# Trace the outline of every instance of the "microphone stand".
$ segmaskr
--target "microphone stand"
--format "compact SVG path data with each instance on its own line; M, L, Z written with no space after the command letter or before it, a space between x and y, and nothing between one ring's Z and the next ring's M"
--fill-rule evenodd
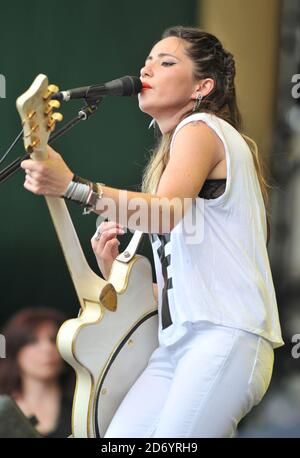
M97 100L91 99L86 99L86 106L80 109L76 117L72 119L64 126L58 131L52 134L49 139L49 144L50 144L71 129L81 121L85 121L96 112L99 104L103 99L105 97L101 97ZM26 154L17 158L10 164L0 172L0 183L3 182L15 173L20 167L21 162L26 159L30 158L30 154L26 152Z

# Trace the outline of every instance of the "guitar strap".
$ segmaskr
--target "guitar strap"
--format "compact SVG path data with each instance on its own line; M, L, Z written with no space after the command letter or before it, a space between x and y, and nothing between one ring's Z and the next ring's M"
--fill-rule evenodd
M136 230L133 235L126 249L121 253L120 253L116 259L117 260L124 263L128 263L133 257L136 253L142 239L145 233L144 233L140 231Z

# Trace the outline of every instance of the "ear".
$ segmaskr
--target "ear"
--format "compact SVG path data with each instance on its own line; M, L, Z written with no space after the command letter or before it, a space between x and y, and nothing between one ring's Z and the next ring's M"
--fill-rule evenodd
M194 91L192 94L192 99L196 99L199 93L204 97L211 93L215 86L215 81L211 78L206 78L202 80L201 80L198 82Z

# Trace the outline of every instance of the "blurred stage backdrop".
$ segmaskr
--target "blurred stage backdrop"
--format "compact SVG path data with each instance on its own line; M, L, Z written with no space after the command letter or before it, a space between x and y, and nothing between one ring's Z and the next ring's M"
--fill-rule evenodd
M300 197L299 163L300 153L300 91L295 86L300 76L300 0L153 0L147 4L136 1L87 0L79 3L54 0L49 4L44 1L21 2L13 0L1 4L0 19L0 82L6 81L5 95L0 90L0 157L22 128L15 106L15 99L28 88L37 74L45 73L51 82L63 89L106 82L125 75L138 75L145 58L166 27L179 24L201 27L219 37L226 48L235 55L237 67L237 95L244 121L244 132L255 139L271 173L272 229L269 253L286 346L276 351L274 373L270 388L264 399L239 426L240 437L273 436L300 436L300 396L299 361L296 353L292 357L293 337L300 333L299 299L300 295L299 201ZM69 317L77 316L79 304L43 197L34 196L23 188L24 174L19 170L14 176L0 186L1 303L0 308L0 327L13 314L24 307L44 305L62 310ZM145 164L155 141L152 130L147 129L151 118L139 111L137 98L110 98L103 101L94 117L76 127L53 145L64 157L72 170L79 175L122 189L138 190ZM72 203L69 208L86 256L93 269L97 269L89 240L95 232L96 215L82 216L82 210ZM76 115L82 104L74 101L61 107L65 121ZM0 169L24 152L21 141ZM139 251L153 262L150 244L144 240ZM121 250L125 248L131 237L131 232L121 239Z
M167 26L180 23L196 25L196 1L169 0L147 5L136 0L129 2L103 0L88 0L78 3L54 0L50 6L48 2L34 0L30 3L13 1L1 5L0 51L0 73L6 77L6 99L0 99L1 132L0 137L0 153L4 152L22 127L15 106L15 99L28 88L37 74L45 73L51 82L64 89L93 84L100 84L125 75L139 75L140 69L152 46ZM17 310L29 305L44 305L61 309L71 316L77 313L78 302L44 199L29 193L23 187L24 173L20 171L1 185L0 211L1 215L0 238L1 242L1 299L0 318L1 322ZM139 111L137 97L109 97L103 101L94 117L80 124L53 145L64 157L71 168L79 175L123 189L138 190L147 156L153 144L153 131L147 129L152 118ZM95 233L96 215L82 216L82 210L74 205L69 205L84 250L92 266L96 269L96 265L90 244L90 238ZM84 101L73 101L62 106L60 110L64 115L64 121L76 115ZM5 165L23 153L22 141L7 158ZM122 247L130 240L130 234L123 236ZM151 257L151 247L144 243L144 248Z

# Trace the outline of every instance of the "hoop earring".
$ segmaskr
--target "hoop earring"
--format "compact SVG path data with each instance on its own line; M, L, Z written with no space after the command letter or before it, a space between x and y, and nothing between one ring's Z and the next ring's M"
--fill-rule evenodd
M193 109L193 112L197 111L200 108L201 102L203 98L203 97L201 93L200 92L197 96L197 99L196 97Z

